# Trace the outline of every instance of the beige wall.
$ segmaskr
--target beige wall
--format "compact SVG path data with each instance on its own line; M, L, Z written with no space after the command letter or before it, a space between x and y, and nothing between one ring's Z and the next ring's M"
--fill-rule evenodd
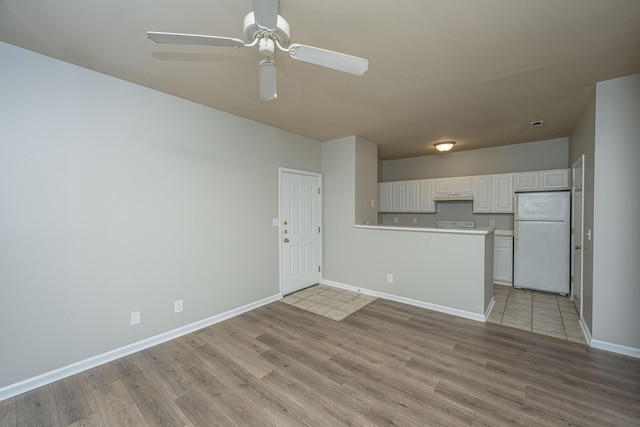
M30 52L0 42L0 302L0 388L215 315L278 294L278 230L270 222L278 216L278 166L321 172L321 143ZM143 323L130 327L130 312L140 310ZM184 299L184 312L173 315L173 301Z
M481 149L456 152L396 160L382 161L382 181L389 181L478 175L567 168L569 166L568 157L568 137L556 139Z

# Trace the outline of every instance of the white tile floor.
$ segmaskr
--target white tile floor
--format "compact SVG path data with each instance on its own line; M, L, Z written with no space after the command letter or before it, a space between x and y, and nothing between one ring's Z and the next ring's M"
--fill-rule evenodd
M487 322L496 323L580 343L587 344L579 322L579 315L573 303L569 298L554 294L521 289L498 285L494 285L494 292L495 304Z
M367 295L324 285L316 285L283 297L282 302L286 303L311 312L339 321L378 298Z

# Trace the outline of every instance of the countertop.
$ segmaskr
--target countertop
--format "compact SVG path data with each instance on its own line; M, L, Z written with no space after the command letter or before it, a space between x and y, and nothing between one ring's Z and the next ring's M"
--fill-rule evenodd
M404 226L374 225L355 225L355 228L362 229L383 230L400 231L423 232L430 233L453 234L480 235L484 235L492 233L496 230L496 227L480 227L472 229L441 228L432 227Z
M494 233L494 236L497 238L513 238L514 234L513 230L496 229Z

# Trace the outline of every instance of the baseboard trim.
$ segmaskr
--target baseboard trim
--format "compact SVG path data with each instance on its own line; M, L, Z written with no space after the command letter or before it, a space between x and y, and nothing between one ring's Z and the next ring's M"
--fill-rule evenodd
M429 303L422 301L368 289L354 286L329 280L323 279L321 283L325 285L361 293L368 295L423 308L473 320L485 322L486 318L486 315L480 314L445 306Z
M592 339L590 331L584 319L581 314L579 322L583 332L586 341L588 345L591 345L591 339Z
M492 296L491 300L484 315L484 322L488 321L489 316L495 304L495 298Z
M640 349L617 344L599 340L595 339L591 339L590 342L591 347L607 351L624 355L629 356L640 359Z
M0 388L0 401L4 400L92 368L140 351L196 331L281 299L281 295L277 294L231 310L175 329L125 346L112 350L31 378Z

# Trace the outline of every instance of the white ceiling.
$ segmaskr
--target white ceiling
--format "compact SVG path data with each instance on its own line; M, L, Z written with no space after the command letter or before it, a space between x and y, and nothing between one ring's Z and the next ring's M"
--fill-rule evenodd
M292 41L368 58L370 71L359 77L292 60L285 54L278 55L278 99L270 102L259 101L257 64L261 57L257 50L156 44L145 38L147 30L217 35L244 39L241 20L251 9L251 0L0 0L0 40L113 76L322 141L356 134L378 144L380 159L390 159L434 154L433 143L445 139L457 140L456 151L541 140L569 135L596 82L640 72L640 0L365 0L280 0L280 13L290 24ZM530 121L546 120L542 129L530 129Z

